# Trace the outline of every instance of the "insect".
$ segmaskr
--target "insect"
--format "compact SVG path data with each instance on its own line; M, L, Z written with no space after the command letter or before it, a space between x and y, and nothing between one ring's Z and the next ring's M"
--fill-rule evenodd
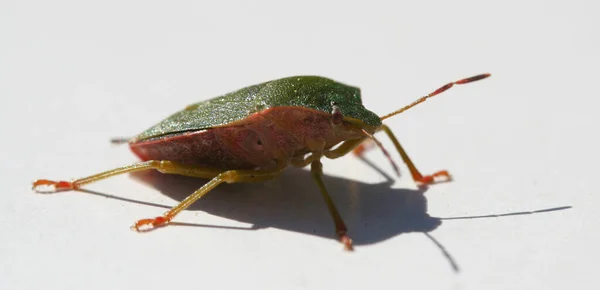
M316 76L298 76L279 79L251 86L202 102L190 105L160 122L133 138L112 140L116 142L128 143L132 152L140 158L141 162L70 181L55 181L40 179L33 182L33 190L42 193L75 190L87 184L120 174L151 169L164 173L191 176L210 180L170 210L158 217L138 220L132 227L135 231L147 231L168 225L179 213L220 184L231 183L261 182L275 178L289 165L296 167L310 166L311 174L319 189L334 223L336 235L343 244L345 249L352 250L352 240L347 234L347 228L322 180L322 157L334 159L353 152L360 154L362 141L371 140L381 148L398 174L398 169L387 152L373 134L382 131L390 138L402 159L407 165L414 181L421 185L451 180L450 174L444 170L426 176L419 172L388 126L381 121L403 112L424 101L449 89L454 85L464 84L487 78L491 74L481 74L446 84L429 94L400 109L380 117L363 106L359 88L343 84L330 79Z

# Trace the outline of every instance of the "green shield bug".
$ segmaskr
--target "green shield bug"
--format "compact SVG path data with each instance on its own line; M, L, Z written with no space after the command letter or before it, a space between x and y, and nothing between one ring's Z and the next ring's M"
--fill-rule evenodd
M380 117L363 106L359 89L326 78L314 76L301 76L284 78L255 85L215 98L188 106L133 138L113 142L126 142L142 162L70 181L54 181L43 179L33 181L33 190L44 193L77 189L84 185L123 173L152 169L169 174L178 174L211 180L161 216L137 221L132 228L138 231L146 231L167 225L175 216L221 183L259 182L275 178L288 166L304 167L310 164L312 176L316 182L334 222L336 233L346 250L352 249L352 241L347 234L347 229L322 180L322 157L337 158L353 151L358 155L364 148L361 144L368 139L374 141L383 151L398 173L397 167L387 152L372 135L382 130L392 141L402 160L406 163L415 182L426 185L441 181L448 181L451 177L447 171L441 171L428 175L422 175L412 162L390 129L381 122L459 84L464 84L486 78L491 74L482 74L449 83L427 95L396 111Z

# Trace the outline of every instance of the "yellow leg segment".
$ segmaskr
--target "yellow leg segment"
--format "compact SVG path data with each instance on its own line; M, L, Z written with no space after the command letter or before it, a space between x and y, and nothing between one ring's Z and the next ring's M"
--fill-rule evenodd
M300 157L292 158L290 161L291 165L295 167L302 168L310 164L314 161L315 157L315 155L311 153L311 154L305 157Z
M260 171L248 170L231 170L220 173L199 189L187 197L183 201L161 216L149 219L143 219L136 222L132 227L135 231L148 231L167 224L179 213L184 210L218 185L222 183L231 183L254 182L266 181L275 177L281 173L283 169L281 167L276 169Z
M184 165L169 161L150 160L150 161L141 162L126 166L117 168L86 177L77 179L70 181L53 181L44 179L40 179L33 182L33 188L36 192L45 193L77 189L84 185L121 174L152 169L158 170L158 171L163 173L183 175L208 179L212 178L219 174L221 170L206 168L200 168L196 166Z
M323 153L327 158L334 159L341 157L352 151L363 142L366 138L366 137L363 138L350 140L346 141L340 145L340 146L333 150L328 150L323 152Z
M416 167L400 144L398 140L388 126L383 123L379 130L383 130L391 140L399 153L402 159L407 165L412 176L414 181L420 184L430 184L438 182L444 182L451 181L451 175L446 170L438 171L433 174L429 175L422 175Z
M317 184L320 190L328 208L330 214L334 222L335 226L336 233L342 243L343 243L346 250L352 250L352 240L346 235L347 231L347 228L337 209L326 188L322 179L322 164L318 158L311 163L311 171L313 178Z
M346 141L340 146L333 150L324 150L323 155L331 159L335 159L343 156L350 152L364 141L366 137L365 138L357 139ZM311 154L303 158L297 158L291 159L291 164L295 167L301 168L313 163L316 157L314 153L309 153Z
M152 219L143 219L135 223L133 227L135 230L142 231L150 230L159 226L164 226L170 221L180 212L184 210L204 195L221 183L258 182L271 179L281 173L284 167L281 164L275 169L259 171L251 170L231 170L223 172L222 170L212 168L186 165L176 163L169 161L161 161L153 160L138 163L128 166L118 168L90 176L70 181L52 181L43 179L37 180L33 183L33 189L38 192L51 192L71 190L77 189L84 185L110 177L125 173L153 169L157 170L163 173L183 175L208 179L212 179L210 181L163 215Z

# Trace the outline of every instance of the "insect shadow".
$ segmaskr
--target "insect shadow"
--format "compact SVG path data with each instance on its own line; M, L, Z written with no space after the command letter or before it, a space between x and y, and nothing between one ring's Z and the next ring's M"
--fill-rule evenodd
M290 168L274 180L264 183L236 184L222 184L187 209L192 211L200 210L210 214L254 225L251 229L275 228L319 236L329 239L335 239L333 223L317 186L313 181L309 171L295 168ZM383 183L370 184L348 179L324 175L323 180L348 228L355 245L363 245L376 243L403 233L414 232L430 232L441 224L441 219L430 217L427 213L427 202L424 194L426 190L395 189L390 186L394 183L390 177ZM205 184L206 180L174 175L169 175L151 171L132 173L132 177L152 186L168 197L180 201ZM183 223L173 221L172 225L219 227L210 225Z
M188 226L248 230L255 230L268 227L314 235L329 239L334 239L334 228L324 202L309 171L292 168L285 171L280 177L266 183L232 184L221 185L187 209L192 211L199 210L229 219L252 224L252 227L240 227L224 226L195 223L172 222L170 226ZM370 184L348 179L324 175L323 180L347 225L355 245L366 245L380 242L404 233L421 232L438 247L442 254L448 261L454 272L459 272L460 268L448 250L429 233L441 225L443 220L452 220L486 218L533 214L568 209L572 207L565 206L532 211L472 216L439 218L430 216L427 211L426 187L416 190L391 188L395 180L368 160L360 157L362 161L385 177L385 182ZM181 201L208 181L206 180L176 175L161 174L155 171L144 171L130 174L132 177L155 188L165 195L177 201ZM170 209L170 206L136 200L80 189L85 192L123 201Z
M268 228L275 228L313 235L329 239L334 239L334 227L322 197L308 170L290 168L277 178L263 183L227 184L221 185L189 207L188 211L203 211L210 214L254 225L250 227L234 227L194 223L172 222L169 226L189 226L249 230ZM366 245L380 242L404 233L417 232L428 233L440 226L444 220L452 220L486 218L533 214L568 209L572 206L564 206L539 210L477 216L451 217L432 217L427 212L426 186L417 190L393 188L394 179L368 160L360 157L362 161L385 177L385 181L373 184L327 175L323 175L323 180L349 230L349 234L352 238L355 245ZM133 178L153 187L165 195L179 202L205 184L207 180L177 175L164 174L154 171L143 171L130 174ZM170 206L136 200L80 189L82 191L124 201L170 209ZM431 236L426 235L447 255L442 245Z

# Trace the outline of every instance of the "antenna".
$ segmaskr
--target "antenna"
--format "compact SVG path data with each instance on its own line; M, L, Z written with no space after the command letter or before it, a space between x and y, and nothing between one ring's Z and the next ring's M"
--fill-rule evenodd
M463 79L453 82L449 83L439 88L433 92L423 97L400 109L379 118L383 120L393 116L401 113L432 97L437 95L449 89L454 85L458 85L465 84L483 79L492 75L488 73L486 73Z

